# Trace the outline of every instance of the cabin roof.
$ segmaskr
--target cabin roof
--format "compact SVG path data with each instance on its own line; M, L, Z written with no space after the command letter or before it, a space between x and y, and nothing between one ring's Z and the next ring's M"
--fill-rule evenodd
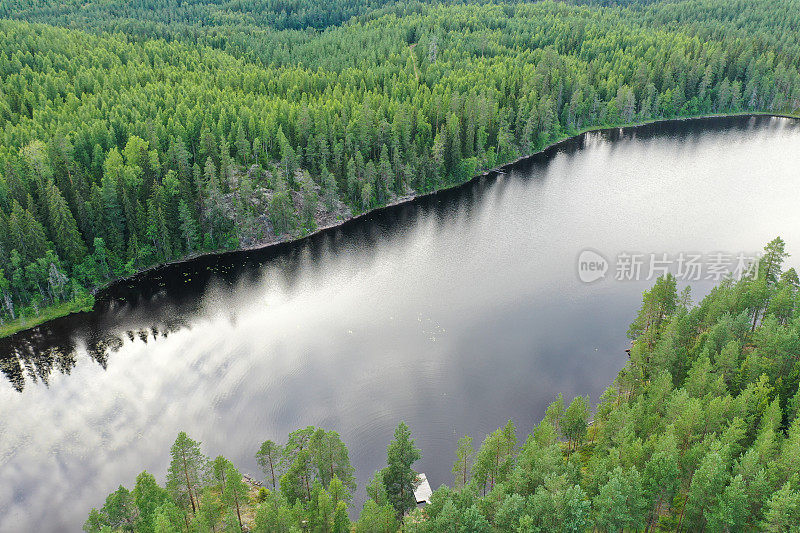
M430 503L430 499L432 492L430 485L425 474L420 472L417 477L417 483L414 490L415 499L418 504L425 503Z

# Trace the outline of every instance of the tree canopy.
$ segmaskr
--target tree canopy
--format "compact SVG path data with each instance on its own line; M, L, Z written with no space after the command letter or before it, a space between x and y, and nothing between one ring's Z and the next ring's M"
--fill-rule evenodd
M452 185L587 128L714 113L759 112L796 114L800 108L800 54L797 0L742 2L702 1L562 2L417 2L390 0L233 2L226 0L93 2L25 0L0 4L0 124L0 322L0 334L43 321L47 310L64 312L91 305L90 294L114 279L188 255L290 239L400 198Z
M137 477L133 492L119 486L87 519L85 530L158 531L170 524L178 530L209 531L222 524L238 532L243 523L255 531L292 531L296 530L378 532L422 532L483 531L487 532L620 530L679 531L793 531L800 517L800 290L784 261L787 257L783 240L775 239L766 246L762 266L755 278L725 279L697 304L675 303L674 290L663 290L663 279L643 295L643 310L662 309L659 326L635 330L630 360L593 408L587 397L577 396L566 405L561 394L542 414L542 419L520 446L511 420L487 436L476 452L468 435L455 442L454 487L440 486L423 509L418 509L413 494L418 479L413 464L422 457L407 426L401 421L387 450L386 467L377 471L366 488L367 499L352 525L347 511L356 487L346 447L336 433L311 426L291 433L283 445L267 439L255 455L264 473L265 486L247 485L231 463L220 456L210 464L197 443L182 432L174 444L165 490L145 471ZM788 303L775 308L770 302L788 293Z

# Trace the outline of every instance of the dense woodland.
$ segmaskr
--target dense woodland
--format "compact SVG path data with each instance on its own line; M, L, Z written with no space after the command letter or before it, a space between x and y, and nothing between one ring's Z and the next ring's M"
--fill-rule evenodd
M679 293L673 276L662 277L644 294L641 308L628 333L633 340L629 362L593 409L587 397L577 397L567 404L560 395L547 409L543 419L521 443L512 421L486 437L477 449L469 435L458 440L453 467L453 483L435 490L429 505L417 510L412 494L416 478L412 465L421 457L408 428L401 422L387 451L387 466L376 473L367 488L368 499L352 524L347 511L355 486L347 449L337 433L311 427L290 434L285 446L266 440L255 454L263 474L261 487L243 482L241 474L222 456L209 462L196 443L181 433L174 446L164 489L146 471L138 476L133 491L121 487L110 495L101 509L91 511L85 531L241 531L243 526L257 532L361 532L378 533L421 532L680 531L736 532L741 531L795 532L800 530L800 285L796 271L782 266L787 256L781 238L768 243L755 279L726 279L695 305L688 289Z
M7 334L53 315L91 305L91 293L115 278L189 255L290 239L401 198L463 182L479 171L514 159L587 128L714 113L759 112L797 114L800 107L800 4L797 0L629 2L609 7L603 2L536 3L277 0L259 3L224 0L103 2L0 0L0 139L0 334Z
M92 292L115 279L181 257L290 239L404 197L461 183L474 175L587 129L679 117L746 112L800 114L800 0L665 0L536 2L365 0L132 0L0 0L0 336L55 314L91 305ZM593 408L589 398L557 399L522 443L512 421L475 444L468 435L457 441L451 486L439 488L426 508L417 510L412 495L420 451L402 422L387 450L387 466L373 475L362 510L349 506L356 488L346 446L335 432L311 427L291 433L282 445L268 440L255 453L262 470L260 489L223 457L210 460L187 434L177 436L163 487L146 471L138 476L132 491L121 487L87 518L85 531L278 531L361 532L622 531L800 531L800 283L796 271L784 268L785 246L779 238L767 245L756 279L726 280L695 305L668 275L647 292L631 331L630 361Z

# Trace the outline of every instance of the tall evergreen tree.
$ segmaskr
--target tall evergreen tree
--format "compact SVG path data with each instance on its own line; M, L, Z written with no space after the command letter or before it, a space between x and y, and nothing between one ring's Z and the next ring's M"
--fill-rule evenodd
M282 469L282 459L283 451L281 446L270 440L265 440L256 455L257 461L268 481L271 485L274 491L277 486L277 482L281 475Z
M193 440L184 432L180 432L171 448L171 461L167 473L167 487L172 497L183 509L186 514L190 509L193 515L197 512L199 501L199 493L207 474L208 460L202 453L200 449L200 443Z
M411 438L411 431L404 422L400 422L395 430L394 439L389 445L387 451L387 467L383 469L382 475L388 499L394 508L397 516L401 517L416 506L414 492L417 482L417 473L411 469L414 462L421 458L421 453Z

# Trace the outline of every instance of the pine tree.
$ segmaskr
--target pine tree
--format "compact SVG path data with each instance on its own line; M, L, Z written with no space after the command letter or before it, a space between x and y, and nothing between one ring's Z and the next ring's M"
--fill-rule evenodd
M300 182L302 196L301 217L301 227L306 232L313 232L317 227L316 217L315 219L317 205L319 197L315 189L314 184L309 176L305 175Z
M219 455L211 462L211 472L213 479L220 488L220 492L224 495L225 489L227 485L227 472L228 468L231 464L231 462L223 456Z
M139 518L134 499L130 491L121 486L117 490L108 496L101 512L106 518L108 526L113 530L133 531L136 528Z
M676 278L669 273L658 278L652 288L644 293L642 306L635 321L631 325L628 332L629 338L635 339L642 335L647 335L648 345L653 347L655 336L660 332L660 328L676 310L678 301L676 283Z
M281 475L281 460L283 453L282 447L270 440L265 440L256 455L257 461L268 481L272 486L273 490L277 487L277 482Z
M792 532L796 531L800 522L800 492L793 490L791 482L787 481L781 488L772 495L768 502L761 528L765 531L772 533L784 532L788 531Z
M760 261L758 274L760 278L765 279L768 284L776 284L781 275L783 262L790 256L785 250L785 243L781 237L776 237L765 246L763 255Z
M586 434L588 425L589 411L589 401L588 397L576 396L564 412L562 430L564 435L568 440L570 449L576 448L583 440Z
M391 504L379 505L371 499L366 501L358 520L355 525L355 529L356 533L396 533L400 527L396 517L396 512Z
M185 512L180 509L173 501L169 500L156 509L154 523L154 533L178 533L187 529L186 523L188 522Z
M311 500L311 490L315 477L315 467L313 450L311 446L316 429L310 426L291 433L284 448L283 460L287 467L285 472L280 479L280 489L290 504L294 505L298 499L305 502Z
M484 495L496 485L505 481L510 474L513 463L513 455L516 444L515 426L510 420L506 425L487 436L476 454L472 471L472 478L483 491Z
M274 193L269 205L269 215L276 235L291 234L296 230L298 223L290 193L284 182L280 182Z
M624 529L641 529L646 522L647 503L644 496L641 479L637 470L633 467L626 471L618 466L610 474L608 482L602 486L593 503L596 510L597 524L600 528L610 531L620 531Z
M248 494L248 486L243 480L241 473L229 462L225 472L225 488L223 496L230 510L235 510L240 530L243 526L241 508L247 502Z
M347 510L347 504L343 501L338 501L334 512L333 521L331 532L334 533L350 533L351 529L351 524Z
M16 320L16 316L11 289L11 282L6 278L2 269L0 269L0 305L4 306L6 310L11 317L12 320Z
M202 492L200 498L200 504L198 508L198 513L195 515L193 523L190 523L190 528L193 527L197 530L205 532L209 531L213 532L217 531L218 526L224 513L225 506L221 499L221 495L210 487L205 487Z
M388 499L394 508L397 516L401 517L416 506L414 491L417 480L417 474L411 468L414 462L421 458L420 450L415 446L414 441L411 437L411 431L404 422L400 422L395 431L394 439L389 445L387 451L387 467L383 469L382 475Z
M473 457L475 452L472 443L472 438L465 435L458 440L456 452L456 460L453 466L452 471L454 478L454 487L457 488L466 486L469 483Z
M199 502L199 491L206 476L208 461L200 450L200 443L193 440L184 432L180 432L171 449L171 460L167 474L167 489L175 501L181 505L186 513L190 508L193 515L196 514Z
M705 527L709 515L718 497L724 490L729 481L730 477L726 463L727 450L712 450L703 457L699 467L693 474L683 517L683 526L693 530Z
M656 442L656 450L646 464L643 473L643 483L644 493L651 507L647 525L651 527L659 517L665 502L670 502L679 488L679 476L677 444L673 433L668 433Z
M167 501L169 497L167 491L158 485L153 475L143 470L136 478L136 484L132 493L135 504L138 510L140 519L145 531L153 530L156 510Z
M355 480L353 476L354 469L351 465L346 446L341 440L339 434L334 431L328 431L318 428L311 439L309 444L314 456L314 461L317 471L317 477L324 488L328 489L334 477L352 493L356 488ZM349 500L349 494L344 499Z
M565 408L564 404L563 393L558 393L556 400L549 405L546 410L544 419L550 423L558 434L562 431L562 421Z
M367 486L366 490L368 497L372 500L379 506L389 505L388 495L383 479L383 472L379 470L375 472L374 476Z
M334 211L336 207L336 203L338 198L338 191L335 176L325 167L322 172L323 203L328 211Z

